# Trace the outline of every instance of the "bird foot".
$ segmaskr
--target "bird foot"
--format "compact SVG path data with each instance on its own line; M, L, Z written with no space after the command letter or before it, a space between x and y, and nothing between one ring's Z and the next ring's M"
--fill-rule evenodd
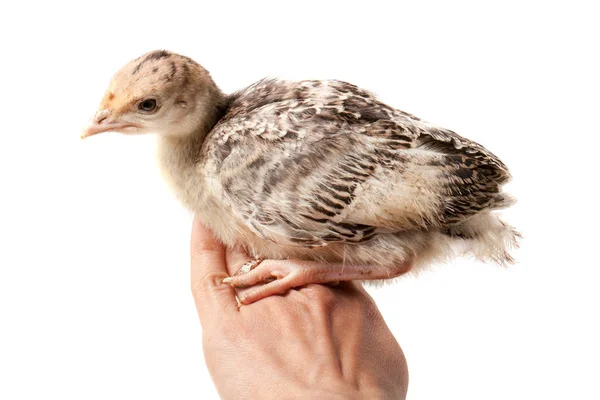
M248 273L257 267L264 259L261 258L257 256L253 258L253 259L246 262L235 272L234 276L238 276L243 275ZM235 287L239 288L243 288L248 287L243 285L237 286ZM229 282L224 282L227 283Z
M291 289L305 285L321 283L336 284L341 281L387 279L398 276L408 271L412 266L412 262L407 262L401 265L383 269L376 269L363 265L326 264L317 262L296 260L261 260L254 263L254 260L247 263L231 277L225 278L223 282L235 288L246 288L256 285L263 284L242 294L239 300L241 304L247 305L267 297L284 293ZM248 273L239 271L243 269L249 269ZM253 263L253 267L246 267L248 263Z

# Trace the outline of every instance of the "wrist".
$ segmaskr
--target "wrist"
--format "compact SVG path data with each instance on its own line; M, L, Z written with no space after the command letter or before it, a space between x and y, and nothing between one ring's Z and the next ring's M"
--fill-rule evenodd
M340 386L329 388L311 389L309 393L303 393L297 398L312 398L316 399L343 400L376 400L399 399L404 399L405 397L404 391L400 390L389 390L389 388L375 387L352 387L348 385L340 385Z

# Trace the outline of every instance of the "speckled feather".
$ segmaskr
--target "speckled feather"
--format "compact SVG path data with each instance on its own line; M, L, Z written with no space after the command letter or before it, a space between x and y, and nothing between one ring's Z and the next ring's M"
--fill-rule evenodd
M222 190L220 201L229 205L230 212L261 238L278 244L306 247L323 247L334 243L355 244L400 234L420 236L429 231L441 232L456 237L475 239L479 233L460 229L460 223L476 215L494 219L487 211L509 205L512 199L501 192L501 187L510 177L505 165L485 148L450 131L427 124L415 117L381 103L373 95L350 84L338 81L314 81L292 82L265 80L231 96L228 111L207 137L204 150L209 168L208 174L218 177Z
M405 272L397 267L410 262L415 270L454 255L453 245L460 244L460 253L503 264L513 262L508 250L517 245L518 233L492 211L509 206L513 201L501 188L511 178L506 166L483 146L382 103L374 95L351 84L339 81L300 81L263 80L228 97L218 89L204 68L189 58L165 51L156 51L134 60L117 73L100 107L129 114L143 92L158 96L169 110L155 118L153 129L160 131L159 156L162 171L179 199L214 231L216 236L228 245L243 245L251 254L274 259L297 258L363 266L377 277L393 277Z

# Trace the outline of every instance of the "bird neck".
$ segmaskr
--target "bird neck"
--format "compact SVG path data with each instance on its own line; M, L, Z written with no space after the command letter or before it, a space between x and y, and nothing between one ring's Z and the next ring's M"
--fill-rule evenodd
M202 141L218 122L226 113L229 103L229 97L227 96L211 81L211 85L206 85L204 94L197 101L198 106L196 110L197 115L202 116L195 129L190 132L187 139L193 142L199 139Z
M159 135L158 148L159 163L164 176L180 200L190 208L193 209L202 202L204 179L203 175L198 168L204 162L203 145L206 137L227 111L230 97L226 96L215 86L215 92L200 102L202 108L195 111L202 116L195 129L186 135Z
M194 123L194 128L185 134L159 135L159 149L167 162L172 163L194 164L198 162L202 145L206 137L218 122L226 114L229 103L229 97L224 94L216 85L212 85L197 100L194 114L200 116L198 120Z

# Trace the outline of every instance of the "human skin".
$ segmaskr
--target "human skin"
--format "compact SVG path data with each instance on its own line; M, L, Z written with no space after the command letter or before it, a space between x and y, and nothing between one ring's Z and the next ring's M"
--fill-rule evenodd
M199 221L195 219L191 239L191 270L192 290L203 332L203 346L206 365L222 399L405 399L408 382L408 370L404 355L372 299L359 283L343 282L336 286L312 285L292 290L281 296L272 296L247 306L238 306L235 290L221 281L233 273L249 258L241 250L224 248Z

